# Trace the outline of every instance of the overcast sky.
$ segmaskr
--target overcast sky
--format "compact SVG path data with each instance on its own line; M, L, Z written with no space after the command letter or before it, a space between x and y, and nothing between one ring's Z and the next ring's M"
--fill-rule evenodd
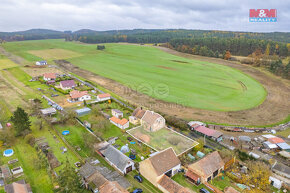
M73 31L81 29L106 30L134 29L138 28L163 29L173 28L196 29L243 31L268 32L277 31L290 32L290 0L188 0L0 0L0 31L14 31L25 30L33 28L42 28L58 30L71 30ZM277 9L278 19L277 23L249 23L249 9L257 9L262 8L273 9Z

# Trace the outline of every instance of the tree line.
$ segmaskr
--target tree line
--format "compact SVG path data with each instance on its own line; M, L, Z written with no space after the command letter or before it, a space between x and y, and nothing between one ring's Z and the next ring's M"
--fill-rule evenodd
M257 50L261 50L264 54L268 48L268 55L276 55L284 57L288 57L289 53L286 43L272 41L252 39L242 38L179 38L170 40L168 45L169 47L179 51L194 54L212 57L224 53L228 50L234 55L243 56L247 56L251 54Z
M274 41L285 42L290 42L290 33L286 32L259 33L249 32L218 31L216 30L197 30L175 29L144 29L122 30L98 31L91 30L85 29L72 32L73 31L59 31L43 29L31 29L31 30L15 32L0 32L0 39L7 41L37 40L38 39L62 39L64 38L68 41L76 40L88 43L95 43L118 42L143 43L163 43L168 42L172 39L179 38L211 38L215 37L220 38L240 38L268 40Z

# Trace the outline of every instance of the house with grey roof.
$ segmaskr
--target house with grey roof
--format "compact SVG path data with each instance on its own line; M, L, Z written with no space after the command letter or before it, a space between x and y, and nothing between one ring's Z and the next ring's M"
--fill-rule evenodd
M276 161L274 165L273 163L272 170L273 172L279 175L290 179L290 167L287 166L281 163L278 163Z
M120 151L113 146L112 145L108 145L107 148L99 152L105 157L105 160L118 171L122 174L126 174L133 170L135 170L134 162L128 157Z
M92 191L93 192L99 192L100 187L105 184L108 180L97 170L96 166L91 165L91 164L87 162L80 168L79 173L82 178L83 186L87 189Z

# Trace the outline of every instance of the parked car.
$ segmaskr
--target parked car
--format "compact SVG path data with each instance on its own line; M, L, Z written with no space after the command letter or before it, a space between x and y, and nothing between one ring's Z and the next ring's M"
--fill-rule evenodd
M143 178L139 175L135 175L134 178L135 179L140 183L142 183L143 182Z
M136 189L131 193L142 193L144 191L142 189L138 188Z
M178 172L183 173L185 172L184 168L182 168L178 170Z
M201 188L200 191L200 193L211 193L209 191L204 188Z

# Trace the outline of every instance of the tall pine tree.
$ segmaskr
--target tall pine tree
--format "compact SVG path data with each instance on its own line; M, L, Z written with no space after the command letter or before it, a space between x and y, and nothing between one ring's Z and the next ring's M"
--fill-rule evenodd
M17 136L24 136L30 133L31 132L30 125L31 127L31 122L28 115L22 108L18 107L16 111L14 112L12 118L11 116L11 120L14 126L16 134L15 132L16 137Z
M75 171L73 167L71 167L71 166L68 160L67 159L65 166L60 172L58 180L59 184L59 189L55 192L62 193L80 193L84 192L84 190L81 186L81 180L80 178Z

